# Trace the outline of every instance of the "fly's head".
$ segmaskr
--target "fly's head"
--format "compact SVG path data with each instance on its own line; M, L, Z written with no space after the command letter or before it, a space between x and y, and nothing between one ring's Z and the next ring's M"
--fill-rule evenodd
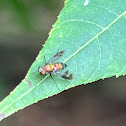
M38 72L43 75L45 75L46 71L41 67L43 66L39 66L38 68Z

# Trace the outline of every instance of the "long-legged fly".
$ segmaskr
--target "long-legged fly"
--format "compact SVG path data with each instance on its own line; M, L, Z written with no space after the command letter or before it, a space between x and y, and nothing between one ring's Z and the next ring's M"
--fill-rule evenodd
M68 74L68 71L67 71L63 74L61 74L62 70L68 66L64 63L60 62L54 62L63 55L65 51L63 49L62 51L55 53L57 54L52 57L54 58L51 58L47 63L46 60L45 60L45 64L44 67L40 66L38 68L38 72L42 75L47 76L45 75L50 74L51 77L55 83L56 83L52 75L59 75L67 81L72 79L72 74ZM57 84L56 85L58 88ZM44 58L45 59L45 56ZM59 91L59 88L58 89Z

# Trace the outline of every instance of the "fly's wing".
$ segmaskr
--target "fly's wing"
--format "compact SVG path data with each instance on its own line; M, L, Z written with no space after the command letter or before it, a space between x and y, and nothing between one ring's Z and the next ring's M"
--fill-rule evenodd
M47 64L53 64L54 62L55 61L62 56L65 51L66 50L62 50L62 51L55 53L57 54L52 57L54 58L51 58Z
M73 74L68 74L68 71L66 71L61 77L65 79L71 80L73 78Z

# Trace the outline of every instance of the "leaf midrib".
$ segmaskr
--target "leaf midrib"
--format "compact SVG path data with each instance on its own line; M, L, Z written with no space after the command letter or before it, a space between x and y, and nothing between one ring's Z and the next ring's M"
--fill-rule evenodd
M71 58L84 48L92 42L93 42L94 39L98 38L98 36L100 36L103 32L104 34L104 30L105 31L111 26L124 15L126 14L126 11L125 11L120 15L112 22L99 33L90 40L84 45L77 50L64 61L64 63L71 59Z

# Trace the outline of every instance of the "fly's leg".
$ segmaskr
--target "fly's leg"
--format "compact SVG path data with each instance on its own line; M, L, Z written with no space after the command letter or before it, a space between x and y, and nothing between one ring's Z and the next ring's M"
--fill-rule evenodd
M43 77L40 81L44 79L46 75L47 74L43 75Z
M44 55L45 66L46 65L47 65L46 59Z
M52 78L56 85L58 90L60 91L60 89L59 89L57 84L54 79L52 74L50 73L51 78Z
M63 76L62 74L61 76L61 71L57 70L59 71L52 71L53 76L54 75L58 75L67 81L68 83L69 81L65 78Z

